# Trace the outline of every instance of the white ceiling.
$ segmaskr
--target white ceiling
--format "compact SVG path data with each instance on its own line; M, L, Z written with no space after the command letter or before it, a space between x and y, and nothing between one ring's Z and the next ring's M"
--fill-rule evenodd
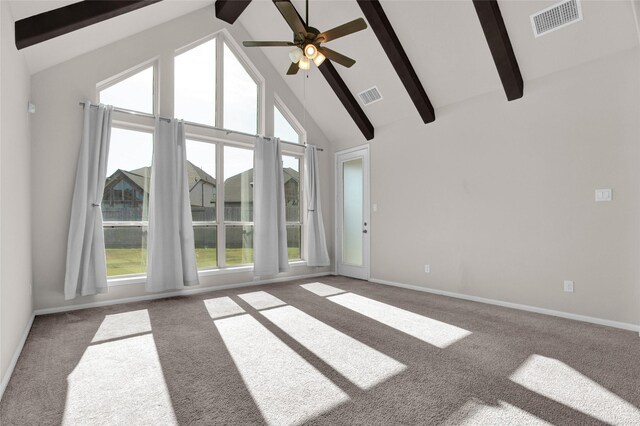
M383 7L436 110L437 120L438 108L486 93L503 89L471 1L436 0L382 0ZM500 0L499 4L525 83L525 98L527 91L527 82L638 45L639 41L631 0L582 0L583 21L539 38L534 38L529 21L529 15L558 2L554 0ZM363 109L376 128L406 118L421 119L371 28L329 43L329 47L358 60L349 70L336 64L338 71L354 95L375 85L379 87L384 99ZM31 73L35 72L203 7L212 7L213 1L165 0L156 4L23 50ZM272 64L280 70L287 83L331 140L351 137L362 138L361 134L318 70L312 67L306 80L302 73L293 77L284 75L290 63L286 48L264 48L264 52ZM234 25L243 25L254 40L290 40L291 32L270 0L254 0ZM323 31L364 15L354 0L311 0L310 24ZM11 1L11 9L16 20L73 2L65 1L23 1ZM304 16L304 1L294 0L297 10Z

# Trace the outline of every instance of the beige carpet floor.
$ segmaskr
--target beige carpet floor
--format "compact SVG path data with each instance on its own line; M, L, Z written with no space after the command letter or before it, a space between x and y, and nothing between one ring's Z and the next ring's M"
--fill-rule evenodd
M637 333L369 283L342 277L325 277L315 280L297 281L63 313L37 317L0 405L1 425L82 425L105 424L128 425L164 425L333 424L340 425L445 424L516 425L547 424L576 425L607 424L640 425L640 338Z

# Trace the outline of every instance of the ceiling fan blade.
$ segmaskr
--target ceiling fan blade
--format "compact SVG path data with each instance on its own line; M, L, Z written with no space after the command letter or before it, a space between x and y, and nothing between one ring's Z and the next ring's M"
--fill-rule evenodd
M282 41L243 41L243 46L248 47L280 47L295 46L296 44L292 42Z
M298 63L292 63L287 72L287 75L294 75L298 73L299 67Z
M357 19L321 33L316 37L316 40L325 43L350 34L366 29L367 25L363 18L359 18Z
M288 1L275 1L276 6L295 34L298 35L298 34L304 39L307 33L306 27L300 18L296 10L292 4Z
M324 55L327 58L331 60L348 68L354 65L356 61L348 57L337 52L322 46L318 46L318 51Z

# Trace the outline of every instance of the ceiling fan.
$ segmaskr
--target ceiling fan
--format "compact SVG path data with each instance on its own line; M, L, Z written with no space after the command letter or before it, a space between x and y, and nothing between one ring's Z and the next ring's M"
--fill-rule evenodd
M321 45L339 38L366 29L367 25L363 18L359 18L324 32L320 32L318 29L308 26L309 20L308 14L309 10L308 0L306 0L306 23L303 22L291 2L287 0L280 1L276 0L275 4L295 34L292 42L284 41L244 41L243 46L248 47L295 47L289 54L292 63L288 70L286 75L296 75L299 69L308 70L312 60L318 67L327 58L346 67L351 67L357 61Z

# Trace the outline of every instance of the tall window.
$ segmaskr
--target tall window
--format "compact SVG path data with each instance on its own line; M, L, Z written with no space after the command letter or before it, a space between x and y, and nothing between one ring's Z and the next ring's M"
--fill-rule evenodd
M149 190L153 144L151 133L114 128L111 133L111 137L105 187L101 204L102 208L108 276L142 274L146 272L147 238Z
M253 264L253 184L254 172L252 139L233 133L222 135L221 139L205 127L187 125L187 168L190 204L193 223L197 266L200 270L249 265ZM262 131L261 114L263 81L224 31L214 37L177 52L174 58L174 117L190 122L234 130L252 135ZM146 273L148 212L153 140L153 125L151 120L145 125L139 117L117 114L117 125L112 130L107 176L102 204L108 273L110 277ZM100 102L135 111L154 114L157 100L155 66L148 66L98 86L98 97ZM301 168L301 148L290 147L283 157L287 237L290 260L302 259ZM281 102L274 109L275 135L288 142L303 142L304 132Z

